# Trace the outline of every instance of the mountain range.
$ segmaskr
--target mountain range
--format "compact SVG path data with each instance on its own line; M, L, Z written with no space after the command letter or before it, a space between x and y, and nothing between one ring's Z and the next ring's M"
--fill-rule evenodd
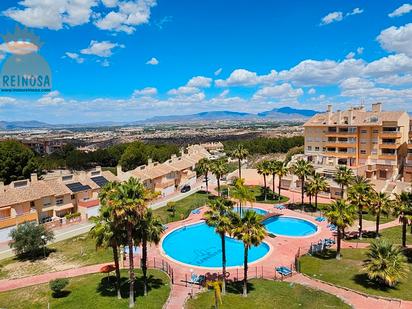
M276 108L269 111L261 112L256 114L243 112L225 111L211 111L185 115L156 116L143 120L132 122L112 122L108 121L104 122L96 122L84 124L51 124L34 120L28 121L0 121L0 130L27 129L39 129L43 128L48 129L52 129L98 127L129 126L134 125L143 125L167 123L186 122L184 123L193 122L232 120L257 120L280 121L302 121L320 112L314 110L298 109L287 107L282 107L280 108Z

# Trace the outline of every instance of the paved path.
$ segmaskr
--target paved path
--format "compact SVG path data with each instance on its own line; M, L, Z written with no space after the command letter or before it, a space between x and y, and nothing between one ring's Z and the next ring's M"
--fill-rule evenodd
M335 295L343 300L350 305L357 309L369 309L373 308L380 309L393 309L397 308L402 309L408 309L412 308L412 301L400 301L380 299L365 296L361 294L321 282L307 277L301 274L297 274L285 280L291 282L301 284L307 286Z

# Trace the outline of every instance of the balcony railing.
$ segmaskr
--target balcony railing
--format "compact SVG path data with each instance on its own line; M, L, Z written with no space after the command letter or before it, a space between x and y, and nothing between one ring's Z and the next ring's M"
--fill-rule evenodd
M83 199L78 201L78 206L80 207L84 207L86 208L99 206L100 202L99 199Z

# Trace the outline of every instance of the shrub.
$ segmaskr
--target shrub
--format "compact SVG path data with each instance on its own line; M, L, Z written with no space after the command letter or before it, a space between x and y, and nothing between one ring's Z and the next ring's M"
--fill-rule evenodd
M61 294L62 290L69 284L69 280L66 278L59 278L49 282L49 286L52 291L53 291L55 295L57 295Z
M81 216L82 215L78 212L74 212L76 213L67 213L65 216L66 219L68 220L76 218Z
M44 246L50 241L54 239L54 235L53 231L46 229L44 225L39 225L34 222L27 222L17 226L17 227L10 232L10 236L12 240L9 245L10 247L14 249L17 255L24 256L29 255L32 259L40 255Z

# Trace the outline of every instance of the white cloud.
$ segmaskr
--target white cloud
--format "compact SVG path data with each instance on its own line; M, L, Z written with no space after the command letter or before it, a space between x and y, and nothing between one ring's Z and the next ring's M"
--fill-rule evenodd
M146 64L153 65L158 65L159 63L159 61L154 57L151 58L151 59L146 62Z
M9 105L11 105L17 103L17 102L16 98L8 97L4 97L0 96L0 106Z
M412 5L407 3L406 3L401 6L393 11L393 12L387 15L390 17L397 17L408 13L412 11Z
M296 98L304 94L302 88L294 89L291 84L287 83L284 83L280 85L264 87L260 89L255 93L253 97L254 99L265 98Z
M358 55L359 55L363 54L364 50L364 48L362 47L358 47L356 51Z
M316 93L316 89L315 88L311 88L308 90L308 94L312 95Z
M97 61L100 62L101 66L104 67L109 67L110 65L110 63L108 59L104 59L101 61Z
M388 51L400 53L404 53L407 55L412 56L412 22L403 26L397 27L393 26L382 31L377 38L382 47Z
M176 89L172 89L168 91L168 94L171 95L186 95L198 93L200 92L200 89L196 87L180 86L182 87L180 87Z
M255 72L253 72L243 69L236 69L231 73L229 77L225 80L220 79L215 81L216 86L220 87L235 86L251 86L259 84L272 83L277 80L278 73L273 69L269 74L265 75L259 75Z
M351 59L355 57L355 53L354 52L350 52L344 57L347 59Z
M140 0L138 1L130 1L118 2L118 11L111 11L106 15L95 22L95 25L102 30L106 30L118 32L125 32L129 34L133 33L138 25L148 23L150 16L151 12L151 8L156 5L156 0Z
M215 76L221 75L219 74L222 72L222 68L217 69L214 73Z
M133 95L134 96L153 96L157 95L158 92L156 88L154 87L145 87L145 88L138 90L134 90Z
M209 88L211 85L212 80L213 79L202 76L198 76L191 78L188 82L186 86L191 87L205 88Z
M67 57L75 61L80 64L84 62L85 59L79 56L79 54L70 52L67 52L65 53L66 57Z
M357 77L351 77L341 82L340 85L341 88L346 90L347 89L352 89L367 88L371 88L375 85L372 82L366 79L361 78Z
M412 59L404 54L394 54L396 55L391 55L383 57L368 64L365 68L363 73L368 76L378 77L387 75L385 76L396 74L400 74L412 71Z
M113 54L112 49L113 49L117 47L124 48L124 45L116 43L113 43L109 41L104 41L100 42L92 40L90 43L89 47L80 51L80 53L87 55L94 55L100 57L105 57L103 58L109 57Z
M60 97L60 95L59 91L55 90L44 95L36 101L40 105L57 105L64 102L64 99Z
M17 3L21 6L10 8L3 12L4 15L28 27L39 28L48 28L54 30L62 29L64 25L73 26L81 25L89 22L92 12L92 7L96 5L98 1L94 0L31 0L24 0Z
M361 14L365 11L364 10L359 8L356 8L352 10L353 11L346 14L348 16Z
M321 25L325 25L330 24L334 22L342 21L343 19L343 13L339 11L335 11L328 14L321 19Z
M118 0L102 0L102 2L105 6L110 8L115 7L117 6L118 2Z
M406 74L402 75L395 75L383 76L376 79L376 82L382 84L399 86L402 85L412 85L412 74Z

